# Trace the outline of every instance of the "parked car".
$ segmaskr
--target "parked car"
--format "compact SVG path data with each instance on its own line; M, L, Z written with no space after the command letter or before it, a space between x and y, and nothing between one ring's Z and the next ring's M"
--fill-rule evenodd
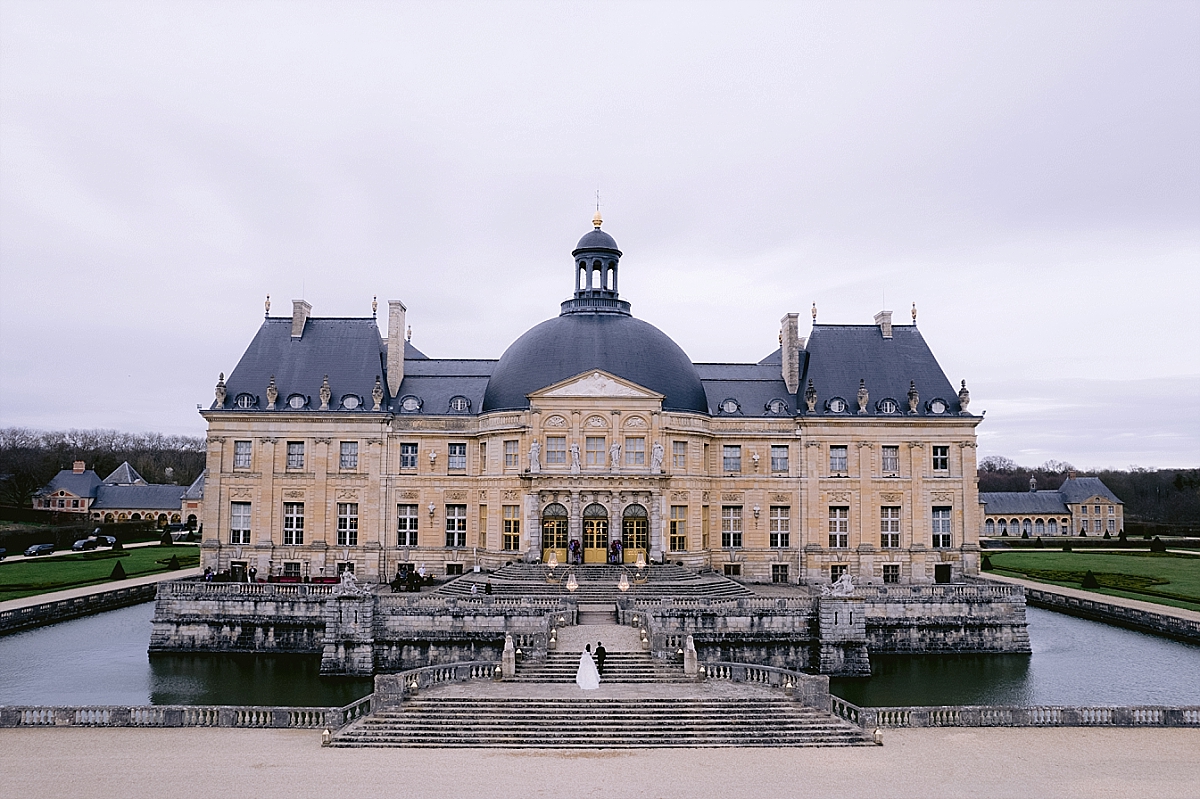
M93 550L97 548L98 544L97 538L90 537L89 538L77 540L72 546L72 551L78 551Z
M100 547L101 546L111 547L116 544L116 539L114 536L104 535L96 535L94 537Z
M47 554L52 554L55 550L55 545L52 543L45 543L41 544L36 544L29 547L25 550L24 555L28 557L32 557Z
M0 560L4 559L7 553L6 548L0 547Z

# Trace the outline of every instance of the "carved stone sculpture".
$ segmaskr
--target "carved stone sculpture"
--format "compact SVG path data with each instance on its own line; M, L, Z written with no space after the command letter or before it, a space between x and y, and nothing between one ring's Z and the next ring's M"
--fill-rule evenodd
M966 386L965 380L963 380L961 384L961 388L958 393L958 397L960 405L960 410L963 415L969 413L967 409L970 402L970 394Z
M860 385L857 392L858 414L866 414L869 400L869 393L865 386L865 379L860 379Z
M227 396L227 392L224 380L224 376L222 372L216 385L215 390L216 403L217 407L224 407L225 401Z
M535 439L530 446L529 454L530 464L529 471L534 474L540 473L541 469L540 462L540 456L541 446L539 441Z
M919 403L919 394L915 385L915 380L910 381L910 388L907 396L908 404L908 412L915 415L918 411Z
M618 442L614 441L610 447L609 451L610 459L610 466L613 471L619 470L620 466L621 445Z
M843 572L833 584L822 588L822 595L833 597L844 597L853 595L855 587L851 575L847 572Z
M814 412L817 400L817 393L812 379L810 378L805 391L804 398L808 412L810 413Z
M320 410L329 410L329 406L332 395L331 389L329 384L328 375L325 375L319 392L321 401Z
M384 395L380 377L377 375L374 387L372 391L373 407L373 411L380 411L382 408L382 402Z
M655 442L652 447L651 464L651 469L652 473L658 474L662 472L662 467L664 456L664 448L660 442Z
M579 474L581 470L580 459L580 451L578 443L573 442L570 447L571 459L571 466L570 468L571 474Z
M278 392L275 381L274 375L271 375L269 383L266 393L268 403L267 410L275 410L278 397Z

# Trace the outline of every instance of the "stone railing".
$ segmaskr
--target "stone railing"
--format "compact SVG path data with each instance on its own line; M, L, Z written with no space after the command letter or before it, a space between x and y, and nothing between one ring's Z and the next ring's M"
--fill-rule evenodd
M372 706L374 708L398 704L426 689L439 685L476 680L495 680L500 678L501 665L499 661L472 661L443 665L422 667L392 674L376 675Z
M770 666L720 661L714 661L700 665L700 679L756 684L780 689L789 694L799 703L829 712L831 699L829 691L829 677L824 675L812 675L797 671Z
M1021 595L1024 589L1020 585L978 584L933 584L931 585L870 585L856 586L852 596L870 601L957 600L991 600L1003 598L1015 599Z
M1025 587L1027 602L1032 605L1066 614L1133 629L1191 643L1200 643L1200 622L1165 613L1130 607L1106 601L1101 597L1085 599L1048 590Z
M219 598L223 597L262 598L285 598L306 597L325 598L332 595L338 586L330 584L290 583L228 583L185 580L160 583L159 598Z
M832 695L831 708L834 714L866 729L916 727L1072 727L1095 726L1128 727L1200 727L1200 706L944 706L922 707L859 707Z
M159 585L168 583L150 583L116 589L65 599L54 600L0 612L0 635L55 623L154 600Z
M804 611L811 610L814 600L808 597L794 598L752 597L699 597L681 598L664 597L662 598L634 598L630 600L633 607L658 610L675 609L710 609L714 610L731 609L764 610L797 610Z
M370 712L373 697L367 696L344 707L193 706L169 705L133 706L0 706L0 728L63 726L88 727L198 727L255 728L337 729Z

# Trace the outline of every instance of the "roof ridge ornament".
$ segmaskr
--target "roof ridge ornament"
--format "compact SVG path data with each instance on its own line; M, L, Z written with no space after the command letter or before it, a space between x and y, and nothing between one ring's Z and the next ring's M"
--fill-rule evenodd
M915 385L915 380L910 380L910 388L907 397L909 408L909 414L914 415L918 413L919 401L919 394Z
M224 406L227 395L226 385L225 385L223 372L219 374L219 378L215 388L216 404L217 408L223 408Z
M264 316L269 316L270 307L271 303L269 294L267 294L264 305Z
M320 390L320 395L321 401L320 410L324 411L329 409L329 405L332 394L327 373L324 377Z
M911 314L913 325L916 326L917 322L917 311L916 304L914 301L912 304Z
M372 391L373 407L373 411L379 412L382 408L382 401L384 397L384 394L381 381L381 377L377 374L375 383Z
M810 376L804 396L804 400L806 404L808 413L814 413L817 400L817 394L813 380Z
M867 413L867 408L869 400L869 394L867 389L865 386L865 378L860 378L860 385L857 392L858 414L863 415Z
M812 320L814 324L817 322L817 306L815 302L813 302L812 307Z
M969 415L967 410L970 400L970 393L966 386L965 378L961 383L961 388L957 395L960 405L960 412L964 415Z
M268 403L267 410L275 410L278 397L278 392L275 380L275 376L271 374L266 393Z

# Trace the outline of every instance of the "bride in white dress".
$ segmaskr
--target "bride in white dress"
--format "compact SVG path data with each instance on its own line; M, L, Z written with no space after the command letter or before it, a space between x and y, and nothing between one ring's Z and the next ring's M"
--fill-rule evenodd
M596 666L591 655L590 648L589 643L581 656L576 678L576 682L579 687L584 690L594 690L599 688L600 682L600 677Z

